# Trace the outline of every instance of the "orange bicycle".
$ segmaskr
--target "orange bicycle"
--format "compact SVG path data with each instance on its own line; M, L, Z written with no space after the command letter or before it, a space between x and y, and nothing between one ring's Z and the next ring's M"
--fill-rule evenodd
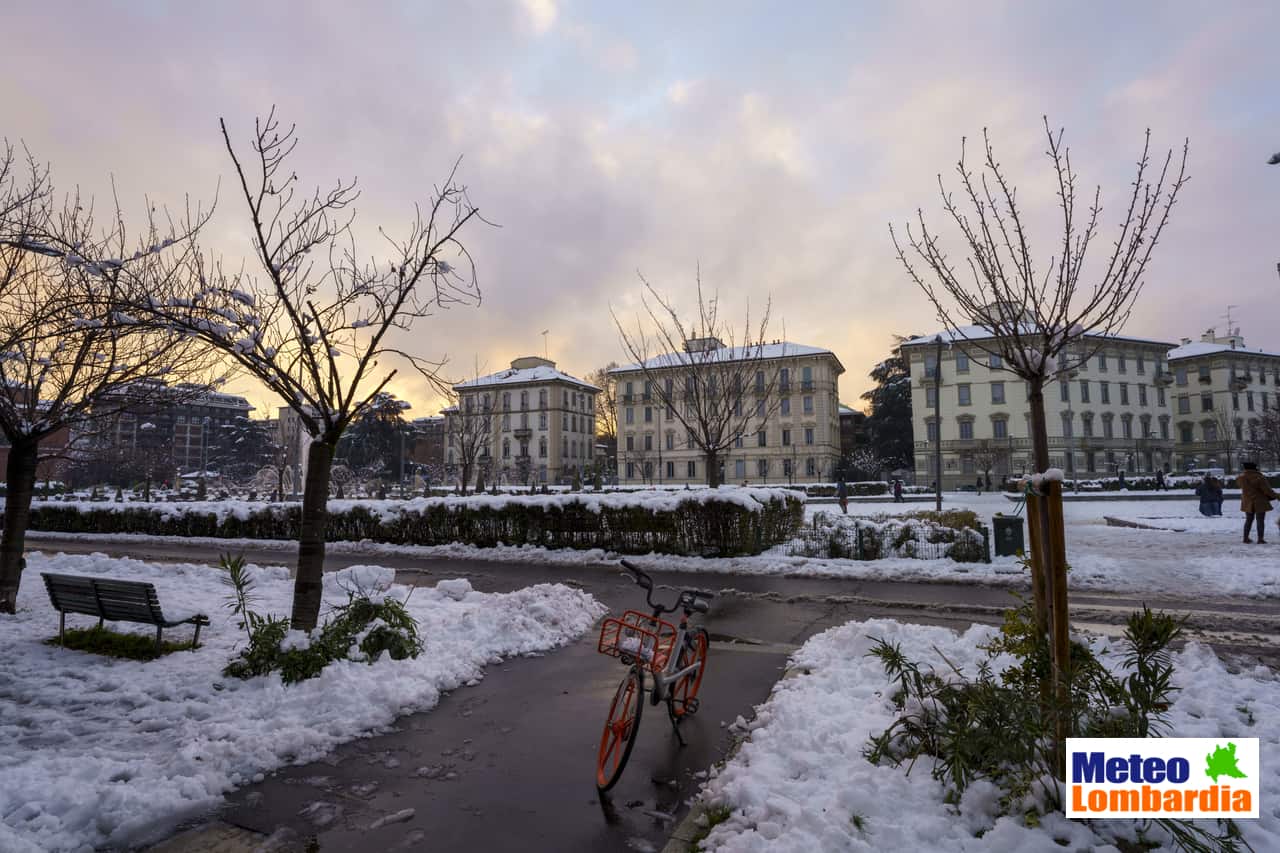
M708 612L711 593L689 589L681 590L674 606L665 606L653 600L654 585L650 576L624 559L621 564L645 591L651 615L628 609L620 618L607 618L602 625L597 651L620 659L629 669L616 690L602 734L598 754L596 783L600 792L608 791L617 783L630 756L638 733L646 691L653 706L665 700L672 727L681 745L685 743L678 725L698 711L698 693L705 670L709 639L705 628L688 626L690 615ZM661 616L678 610L684 613L678 625L662 620ZM653 687L645 690L645 671L652 674Z

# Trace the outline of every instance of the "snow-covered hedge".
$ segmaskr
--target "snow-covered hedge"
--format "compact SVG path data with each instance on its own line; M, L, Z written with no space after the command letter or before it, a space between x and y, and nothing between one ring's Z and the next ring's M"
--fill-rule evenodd
M1079 480L1078 491L1085 492L1123 491L1159 491L1154 475L1144 475L1126 476L1122 486L1119 477L1109 477ZM1171 475L1165 476L1165 489L1193 490L1204 480L1202 475ZM1238 488L1234 475L1227 474L1219 479L1223 487L1227 489ZM1266 472L1265 475L1272 488L1280 488L1280 472ZM1069 492L1078 490L1076 481L1068 477L1063 480L1064 489ZM1021 487L1018 480L1010 480L1006 485L1006 491L1020 491Z
M602 549L624 554L661 553L719 556L753 555L789 539L803 518L803 498L778 488L723 487L719 488L602 494L490 495L387 501L329 501L328 540L361 540L410 545L467 544L486 548L498 545L537 545L549 548ZM237 501L124 504L54 502L33 504L31 529L60 532L125 533L193 537L295 539L302 523L300 505Z

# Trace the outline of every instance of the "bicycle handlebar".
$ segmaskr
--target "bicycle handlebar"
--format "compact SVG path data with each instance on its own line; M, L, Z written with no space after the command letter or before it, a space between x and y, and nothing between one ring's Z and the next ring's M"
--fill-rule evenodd
M642 588L646 590L646 600L649 606L657 613L669 613L686 606L688 610L706 613L709 608L709 600L714 597L713 593L697 590L683 590L675 605L665 606L653 600L654 583L651 577L637 566L624 558L620 563L622 567L631 573L635 582Z

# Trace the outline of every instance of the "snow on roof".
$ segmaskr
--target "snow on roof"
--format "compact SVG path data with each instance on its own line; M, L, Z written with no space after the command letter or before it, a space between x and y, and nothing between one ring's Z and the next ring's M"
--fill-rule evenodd
M902 347L914 347L934 344L936 338L940 336L944 342L949 344L959 341L979 341L993 338L990 328L979 325L966 325L953 330L945 330L917 337L901 344ZM1084 338L1111 340L1156 345L1172 348L1174 344L1170 342L1125 335L1111 335L1085 334ZM1033 330L1029 328L1023 334L1034 334Z
M463 390L502 385L530 384L557 381L562 382L595 392L601 391L597 387L546 365L539 365L534 367L520 368L511 368L454 385L454 390Z
M825 348L784 341L779 341L759 346L724 347L708 351L696 353L696 364L703 364L710 361L725 362L753 359L771 359L810 355L832 355L843 372L843 367L832 351ZM610 369L609 373L614 374L638 371L646 367L652 369L690 364L691 354L686 352L660 354L647 359L642 363L634 363Z
M1238 353L1242 355L1280 358L1280 353L1271 352L1258 348L1242 346L1232 347L1228 344L1204 342L1193 342L1175 347L1169 351L1168 356L1169 361L1187 358L1223 353Z

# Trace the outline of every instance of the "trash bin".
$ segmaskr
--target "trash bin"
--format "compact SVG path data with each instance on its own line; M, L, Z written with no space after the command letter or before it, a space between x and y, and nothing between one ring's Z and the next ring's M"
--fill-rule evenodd
M1022 516L996 515L993 519L993 530L995 542L995 556L1015 556L1020 551L1024 551L1025 547L1023 520Z

